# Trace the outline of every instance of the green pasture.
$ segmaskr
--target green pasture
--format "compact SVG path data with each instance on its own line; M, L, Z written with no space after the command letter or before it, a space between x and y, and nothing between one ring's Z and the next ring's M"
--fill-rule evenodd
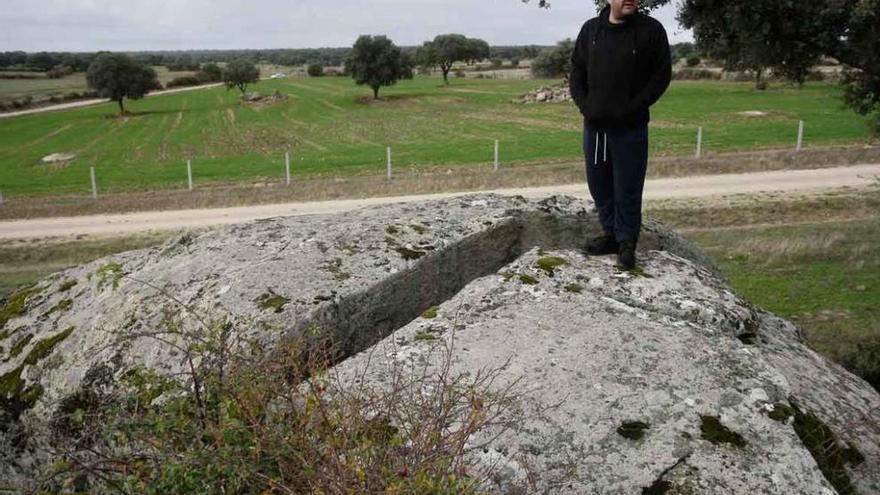
M90 193L89 167L95 166L99 193L186 187L186 159L192 159L195 184L214 182L280 180L284 177L284 150L291 149L293 177L318 174L384 173L386 145L392 147L395 168L490 164L494 139L500 141L504 166L546 161L577 160L581 158L581 118L572 104L512 104L511 99L532 89L558 81L454 79L448 88L436 77L419 77L382 90L380 102L370 101L370 89L356 86L346 77L262 81L252 89L267 94L278 91L288 97L278 104L256 105L241 102L237 91L213 88L153 97L125 104L132 115L118 118L116 104L0 119L0 190L7 197ZM704 126L704 151L709 152L795 146L798 119L805 120L807 146L866 142L870 138L863 118L842 107L839 87L830 83L810 83L801 88L776 83L767 91L753 91L751 83L702 82L676 82L652 111L651 148L655 154L692 154L697 126ZM76 152L77 158L64 166L40 164L41 157L56 152ZM742 115L746 111L766 112L762 117Z
M847 362L854 361L860 347L871 347L876 352L880 351L880 253L876 248L880 238L880 217L862 220L742 229L717 230L691 235L693 239L715 259L735 289L752 302L798 324L804 331L808 341L820 352L836 360ZM873 373L874 387L880 372L880 362L863 363L861 374Z

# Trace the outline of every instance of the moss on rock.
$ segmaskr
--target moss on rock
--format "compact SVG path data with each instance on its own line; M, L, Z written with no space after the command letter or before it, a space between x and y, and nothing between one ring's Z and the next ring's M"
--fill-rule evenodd
M555 269L560 266L566 265L569 263L564 258L552 256L546 256L538 259L535 265L538 268L546 272L548 276L553 277L555 273Z
M840 495L853 495L857 493L845 465L857 465L864 461L862 454L852 445L844 447L833 431L812 412L803 410L793 401L790 401L794 419L793 426L802 443L812 455L825 478L835 489Z
M34 286L22 288L17 290L10 295L7 302L0 310L0 329L4 328L5 324L11 319L19 316L23 314L27 311L27 304L29 297L40 292L40 289Z
M582 287L582 286L576 283L570 283L564 287L565 291L573 293L581 293L583 288Z
M10 349L9 354L9 358L14 358L21 354L25 347L30 343L33 338L33 334L27 334L15 342Z
M778 403L773 405L773 410L767 415L772 419L779 422L785 422L794 415L793 409L789 406L783 403Z
M48 356L61 341L65 340L74 331L75 327L71 326L61 332L51 337L36 342L24 361L27 365L34 365L39 361Z
M625 438L632 440L639 440L645 436L645 430L651 428L649 424L639 421L627 421L617 428L617 433Z
M438 306L432 306L424 311L421 315L422 318L428 319L432 319L437 317L439 308Z
M733 431L721 424L719 418L712 416L701 416L701 433L703 438L714 444L728 443L741 448L746 446L747 442L740 434Z
M272 310L276 313L281 313L284 307L290 300L280 295L272 293L265 293L259 297L259 308L266 310Z
M73 301L70 299L65 299L60 301L51 308L44 313L42 317L47 317L56 312L63 312L68 310L71 306Z
M414 335L414 340L418 342L433 341L438 340L437 336L431 333L427 332L419 331Z
M406 260L414 260L418 259L422 257L426 254L424 251L420 251L412 249L405 247L398 247L394 250Z
M530 285L536 285L538 284L538 280L531 276L527 274L521 274L520 276L519 274L519 279L523 284Z
M59 287L59 292L66 292L70 290L70 289L78 284L77 280L73 279L69 279L62 283Z

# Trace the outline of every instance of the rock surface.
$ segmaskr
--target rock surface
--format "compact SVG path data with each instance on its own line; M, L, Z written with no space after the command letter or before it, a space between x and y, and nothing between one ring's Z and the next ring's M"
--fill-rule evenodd
M756 308L734 294L709 260L690 244L659 224L646 220L640 250L644 274L617 273L611 257L584 258L576 249L600 230L587 203L560 196L533 203L518 197L476 195L418 204L387 205L342 214L268 219L230 226L196 236L187 233L157 248L128 252L59 273L10 298L0 330L0 479L26 476L35 460L8 442L13 432L49 419L59 401L80 389L87 371L110 364L117 376L138 363L169 374L183 369L182 355L150 338L131 338L132 333L161 328L169 314L179 314L183 326L199 323L181 304L207 316L227 315L244 331L269 346L283 336L298 334L314 324L345 342L348 359L336 367L353 385L373 352L364 377L378 386L392 363L431 359L430 347L455 336L455 371L467 372L508 363L501 376L507 381L521 377L520 399L527 407L518 430L505 432L485 451L475 452L482 462L503 466L497 481L502 485L520 480L529 464L538 473L532 484L535 492L632 493L669 483L675 493L835 493L789 419L772 420L768 413L795 405L806 414L813 414L836 434L841 448L857 450L864 459L845 468L858 493L880 493L880 397L868 384L807 348L794 325ZM616 432L624 421L649 424L641 440L627 439ZM712 443L719 429L737 433L745 444ZM565 261L550 272L535 266L549 255ZM438 304L438 317L427 321L418 315ZM427 331L437 339L416 339ZM124 271L114 290L112 278ZM19 300L21 311L8 311Z

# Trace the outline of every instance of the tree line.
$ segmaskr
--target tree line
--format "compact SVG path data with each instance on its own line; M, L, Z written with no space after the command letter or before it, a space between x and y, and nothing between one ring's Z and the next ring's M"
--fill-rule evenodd
M332 48L280 49L216 50L159 51L125 52L132 58L146 65L157 66L164 66L173 71L198 71L205 63L229 63L235 60L245 60L255 64L262 62L286 66L320 65L325 66L342 66L351 55L352 47L336 47ZM46 72L56 68L69 67L74 72L84 72L101 52L47 52L29 53L22 51L2 51L0 55L0 69L11 70ZM489 46L489 52L485 58L518 59L531 59L547 46L535 45L522 46ZM401 52L414 57L421 46L401 46Z

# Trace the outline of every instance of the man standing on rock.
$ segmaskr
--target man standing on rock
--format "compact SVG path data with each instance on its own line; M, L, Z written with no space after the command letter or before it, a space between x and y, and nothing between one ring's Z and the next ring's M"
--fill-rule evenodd
M609 0L609 4L595 17L584 24L578 36L572 55L572 70L570 80L571 95L584 117L583 149L585 154L587 182L598 212L603 234L588 242L585 249L589 255L618 254L618 266L627 270L635 268L635 250L641 227L642 196L647 167L649 107L656 102L667 89L671 79L671 58L667 36L662 24L638 10L639 0Z

